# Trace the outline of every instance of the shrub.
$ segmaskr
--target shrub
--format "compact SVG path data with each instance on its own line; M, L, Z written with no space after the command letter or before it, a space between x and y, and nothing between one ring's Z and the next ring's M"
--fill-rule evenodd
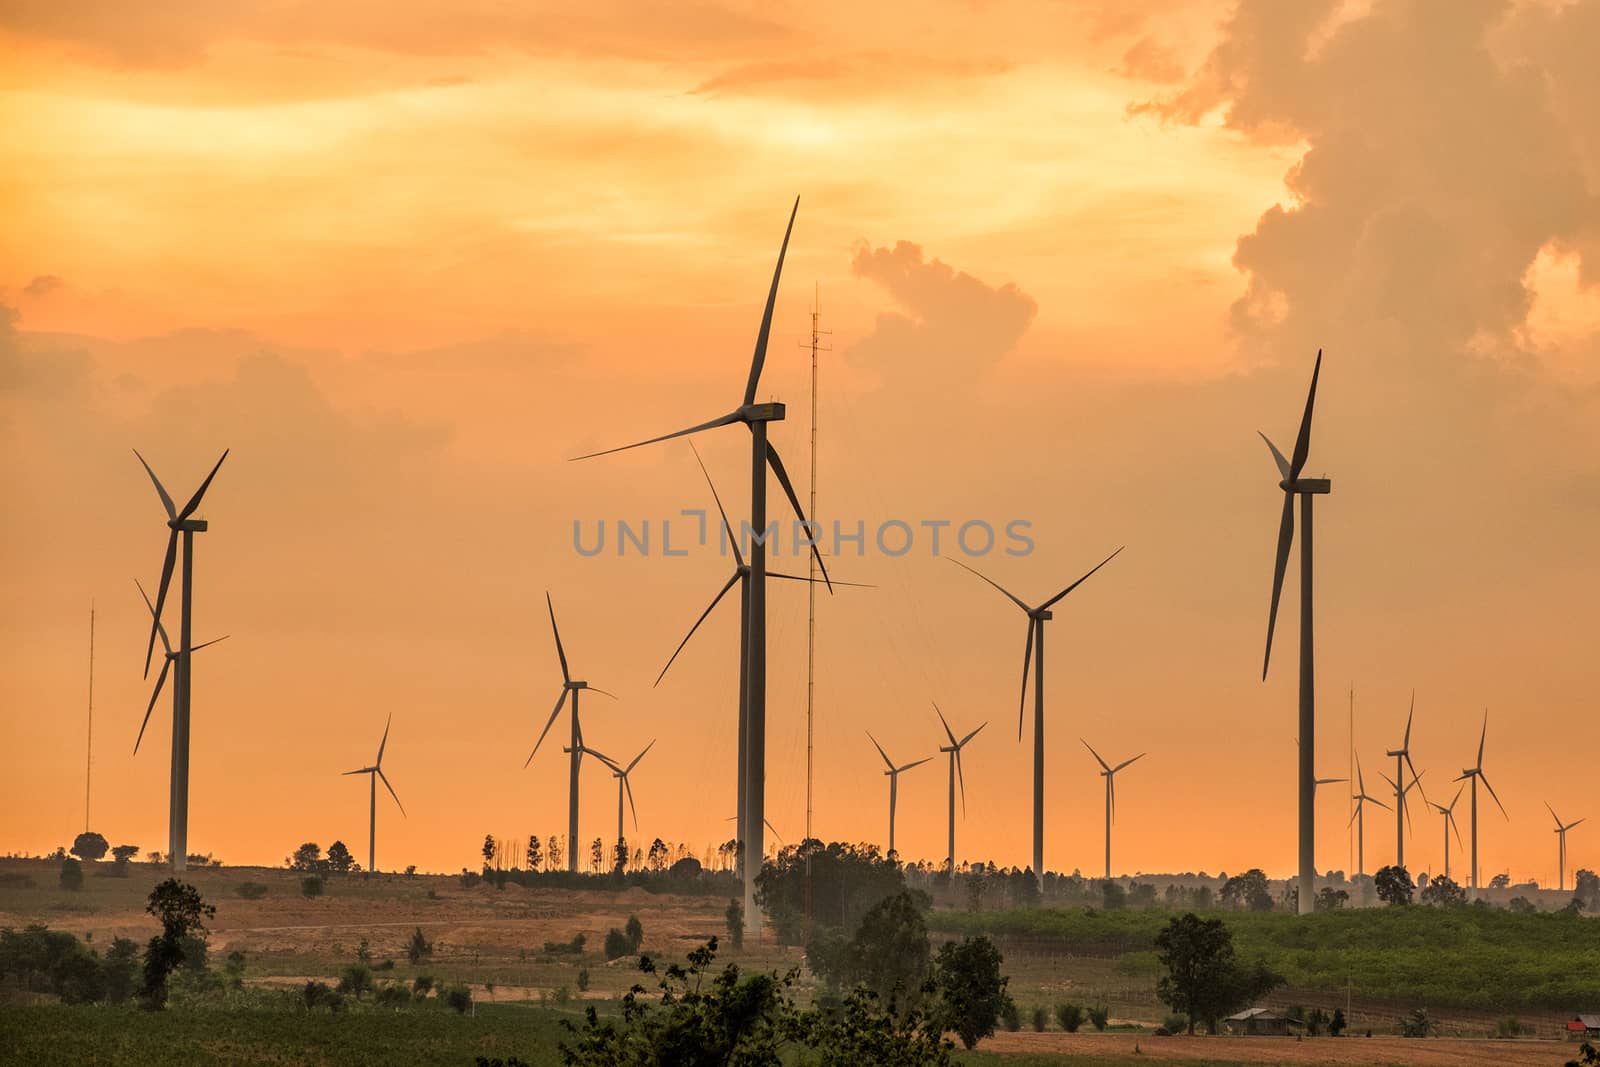
M544 942L544 952L553 955L582 955L586 941L586 937L583 933L579 933L569 942L554 942L548 941Z
M579 992L588 992L590 981L590 974L587 967L580 967L577 973L576 980L576 985Z
M742 948L744 929L744 907L741 899L733 898L729 902L724 914L727 931L730 943L736 948Z
M466 986L458 984L450 986L443 991L443 998L448 1006L460 1014L465 1014L472 1006L472 996L470 991Z
M629 954L637 954L641 945L643 937L643 929L642 924L636 915L630 915L624 927L624 932L629 944Z
M239 950L233 950L228 953L224 967L229 986L234 989L241 989L243 985L243 977L246 960L245 954Z
M1037 1032L1044 1032L1047 1028L1049 1015L1046 1009L1042 1007L1037 1007L1033 1010L1032 1017L1032 1021L1033 1029Z
M1426 1008L1418 1008L1408 1015L1402 1018L1399 1028L1400 1035L1409 1038L1426 1038L1437 1032L1437 1025Z
M412 936L407 945L406 950L408 960L414 966L418 965L423 959L431 957L433 952L433 943L427 939L419 927L416 927Z
M412 998L410 992L403 983L395 982L381 984L375 991L374 1002L380 1007L396 1008L409 1004Z
M325 1006L331 1012L339 1012L343 1007L343 996L323 982L311 980L303 987L301 996L305 1007L309 1011Z
M262 883L247 881L238 885L235 889L236 894L240 897L247 900L258 900L264 898L268 892L268 886Z
M365 964L356 964L342 969L337 989L338 993L352 995L359 1001L363 994L373 989L372 971Z
M1000 1015L1002 1024L1007 1031L1015 1032L1021 1029L1020 1012L1015 1003L1008 998L1002 1007Z
M413 993L416 999L425 999L434 987L434 978L428 974L418 974L413 981Z
M82 888L84 877L80 860L68 857L62 860L59 876L60 886L64 889L76 891Z
M301 890L304 896L308 898L322 896L324 889L324 881L321 875L311 875L301 879Z
M613 926L608 932L604 940L604 955L608 961L614 960L630 954L632 950L627 935Z
M1089 1020L1097 1031L1104 1031L1108 1025L1109 1017L1109 1008L1105 1005L1088 1007L1087 1012Z
M17 872L2 872L0 876L0 888L32 888L36 885L34 879L25 873Z
M1063 1003L1056 1006L1056 1019L1063 1030L1070 1033L1077 1033L1085 1018L1085 1012L1081 1006L1071 1003Z
M1177 1034L1181 1033L1187 1029L1188 1021L1186 1016L1179 1014L1170 1014L1165 1017L1162 1026L1171 1034Z
M1527 1029L1521 1024L1517 1016L1509 1015L1497 1020L1494 1037L1505 1039L1520 1037Z
M1341 1037L1348 1024L1344 1012L1342 1008L1336 1008L1330 1021L1328 1027L1329 1034L1334 1037Z

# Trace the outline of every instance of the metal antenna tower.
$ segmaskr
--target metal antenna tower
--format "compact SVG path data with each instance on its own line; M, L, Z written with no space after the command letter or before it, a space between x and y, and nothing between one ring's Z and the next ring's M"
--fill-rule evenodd
M813 553L808 560L808 627L806 728L807 754L805 838L811 839L813 818L814 724L815 615L817 568L817 557ZM831 335L831 331L819 330L820 307L818 286L814 281L814 297L809 345L811 361L810 485L808 513L814 525L818 523L817 498L818 352L832 351L831 346L821 344L821 338ZM820 536L819 524L813 535Z
M91 609L89 655L88 707L88 717L86 749L85 818L85 833L90 832L90 813L92 766L93 684L95 629L95 608L92 600Z

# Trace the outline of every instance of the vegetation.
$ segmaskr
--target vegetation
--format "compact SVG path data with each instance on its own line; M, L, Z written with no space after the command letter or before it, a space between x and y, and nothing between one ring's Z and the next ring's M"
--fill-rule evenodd
M1444 907L1464 907L1467 902L1466 891L1449 877L1439 876L1430 880L1425 888L1420 891L1419 898L1422 904Z
M1380 900L1391 906L1405 906L1411 904L1415 888L1408 872L1405 867L1390 865L1379 869L1374 876L1374 888Z
M82 889L84 877L80 861L71 857L67 857L62 860L59 876L59 884L64 889L76 891Z
M1055 1010L1056 1019L1062 1030L1071 1033L1078 1032L1085 1018L1084 1010L1081 1006L1071 1003L1058 1004Z
M881 901L907 889L899 864L883 859L875 846L860 846L836 842L825 845L814 838L781 850L775 861L764 864L757 878L757 903L764 909L781 945L800 944L806 925L807 866L809 861L812 923L844 930L854 930L868 910Z
M902 1017L920 1001L930 968L930 948L923 910L927 901L904 891L881 901L864 915L853 936L846 941L831 927L819 927L807 949L808 966L826 983L831 992L863 988Z
M434 949L433 943L427 939L419 927L417 927L408 942L406 948L407 959L413 966L417 966L424 960L432 956Z
M193 946L197 940L203 950L206 929L202 921L216 915L214 906L204 903L199 892L191 885L169 878L154 888L148 899L146 910L162 924L162 933L151 939L146 949L143 962L144 982L140 993L147 1008L158 1010L165 1006L168 994L168 980L173 970L187 960L203 966L203 959Z
M101 834L93 832L85 832L77 835L70 851L74 855L85 861L92 862L102 859L109 850L109 844Z
M268 892L268 886L262 883L251 881L246 881L238 885L235 889L236 895L245 900L256 900L264 898Z
M1004 1015L1009 1030L1016 1030L1017 1007L1007 991L1008 979L1000 974L1001 955L989 938L980 936L942 945L935 961L932 985L938 999L934 1012L940 1028L955 1032L969 1051L980 1039L994 1034L997 1021Z
M1284 982L1261 961L1251 968L1236 959L1232 935L1220 919L1202 919L1191 912L1172 919L1156 938L1159 962L1166 970L1156 989L1162 1001L1188 1017L1188 1032L1192 1034L1197 1020L1205 1023L1209 1032L1218 1033L1218 1021Z

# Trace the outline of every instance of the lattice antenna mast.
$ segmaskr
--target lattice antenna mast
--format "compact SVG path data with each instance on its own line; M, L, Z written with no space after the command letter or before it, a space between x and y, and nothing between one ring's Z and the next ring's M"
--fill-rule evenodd
M815 662L815 616L817 569L817 557L813 553L808 560L808 604L806 733L807 749L805 837L809 839L813 836L814 708ZM809 345L811 361L810 485L808 514L814 524L818 524L817 499L818 361L819 353L833 350L821 340L832 333L819 329L820 309L819 288L814 282L814 297ZM812 533L820 538L820 524Z
M85 833L90 832L91 808L92 752L93 726L93 685L95 630L95 608L92 600L90 626L88 695L86 754L85 813Z

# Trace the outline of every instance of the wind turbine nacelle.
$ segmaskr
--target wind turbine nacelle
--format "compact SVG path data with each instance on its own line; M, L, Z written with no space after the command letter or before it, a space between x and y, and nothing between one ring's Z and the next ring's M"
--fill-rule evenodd
M569 690L579 690L589 688L589 684L585 681L567 681L564 686Z
M207 532L209 523L203 519L192 519L169 520L167 524L170 528L176 531L195 532Z
M1032 618L1038 621L1049 621L1053 619L1053 612L1049 609L1040 609L1030 614Z
M742 406L738 412L742 421L749 423L759 422L782 421L786 418L786 406L780 402L752 404Z
M1306 479L1302 478L1295 481L1292 485L1286 481L1280 481L1280 488L1300 494L1331 494L1331 479Z

